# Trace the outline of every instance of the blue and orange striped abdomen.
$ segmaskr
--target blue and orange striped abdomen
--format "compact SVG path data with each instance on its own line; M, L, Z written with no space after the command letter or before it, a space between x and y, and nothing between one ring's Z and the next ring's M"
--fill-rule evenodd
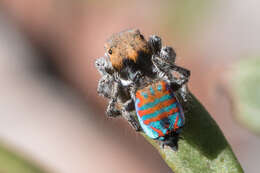
M164 136L174 131L177 133L179 128L184 125L184 116L182 108L180 104L177 100L174 94L167 83L164 81L159 81L152 84L145 87L145 88L141 89L136 92L136 99L135 106L137 115L141 126L146 134L150 137L154 139L164 140Z

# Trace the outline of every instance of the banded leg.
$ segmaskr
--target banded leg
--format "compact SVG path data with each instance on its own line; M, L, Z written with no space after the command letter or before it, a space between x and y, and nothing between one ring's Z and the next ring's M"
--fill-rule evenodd
M154 54L159 54L162 46L161 39L159 36L153 35L149 37L148 43L151 47L152 49Z
M132 127L133 128L137 131L141 131L142 129L136 117L135 106L135 98L136 88L137 87L133 86L129 88L129 92L131 97L131 99L127 100L123 105L122 116L127 120L128 120L129 123ZM134 115L133 113L134 111Z
M106 98L111 99L112 92L111 91L112 86L113 88L114 81L113 81L111 76L107 75L103 75L105 76L101 76L103 77L99 80L97 90L98 94Z
M176 65L172 65L172 70L178 72L180 75L181 76L180 79L176 79L172 81L171 82L172 87L175 91L179 90L179 92L184 102L187 102L189 98L189 91L188 91L186 83L189 81L190 73L190 71L184 68L180 67Z
M109 104L107 108L106 112L109 118L110 117L116 117L120 115L121 114L120 109L119 111L116 107L117 100L119 93L120 88L120 84L116 82L115 81L112 89L112 91L111 98L109 102Z
M128 100L128 101L124 103L122 111L122 115L129 123L133 129L137 131L141 131L141 127L139 123L135 117L135 115L133 113L134 110L135 112L134 101L135 100L132 99Z
M186 78L189 78L190 76L190 70L188 70L182 67L178 66L174 64L170 64L170 69L177 72L181 75Z
M95 65L96 67L99 72L102 76L105 75L113 75L114 71L115 72L110 61L109 61L108 57L101 57L97 59L96 58Z

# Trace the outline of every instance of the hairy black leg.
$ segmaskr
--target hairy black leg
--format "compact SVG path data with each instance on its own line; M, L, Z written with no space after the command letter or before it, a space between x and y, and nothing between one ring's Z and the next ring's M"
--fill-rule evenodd
M184 68L176 65L174 64L170 64L170 69L177 72L181 75L186 78L189 78L190 76L190 70Z
M112 97L112 93L111 89L112 89L115 82L114 75L114 70L108 58L106 57L101 57L97 59L96 58L95 65L102 77L101 78L98 83L97 91L98 93L99 94L107 98L111 98Z
M183 108L184 112L185 113L189 111L192 107L190 100L191 102L191 94L190 96L189 92L187 88L187 85L183 84L181 84L181 85L173 81L173 82L170 83L170 88L171 86L172 90L176 92L179 97L178 97L179 99L178 100L181 104Z
M189 81L190 73L190 71L186 69L173 64L169 67L171 67L171 71L172 70L179 73L180 77L179 79L175 78L171 75L172 76L168 76L168 79L170 83L171 88L175 91L179 90L179 88L180 90L181 88L185 95L187 92L187 91L186 87L182 87Z
M135 95L137 90L137 86L135 85L131 85L133 86L129 87L129 92L131 97L134 102L135 100L136 95Z
M192 101L192 97L190 93L189 92L187 85L184 85L177 91L180 97L179 97L180 99L179 100L183 108L184 112L185 113L190 111L193 107L193 105L191 101Z
M171 88L175 91L179 90L179 92L185 104L189 102L188 101L190 97L189 92L187 88L187 85L185 85L189 80L190 75L190 71L184 68L180 67L176 65L172 65L172 70L177 72L179 73L181 77L178 79L176 79L170 82ZM187 107L189 107L188 105Z
M97 59L96 58L95 65L95 66L101 75L113 75L114 71L115 72L113 67L112 66L112 65L108 58L106 57L101 57Z
M187 88L187 85L183 85L180 89L180 92L179 90L181 97L182 97L184 102L187 102L190 96L189 97L189 92Z
M163 59L164 58L154 55L152 58L153 62L155 66L155 71L157 72L158 78L168 81L168 82L170 86L173 91L179 91L180 95L184 101L185 103L187 100L188 92L185 85L189 80L190 75L190 71L182 67L180 67L174 64L174 62L170 63L167 62L170 57L171 52L172 52L172 56L174 55L173 53L173 49L167 49L168 51L168 53L164 54L164 56L168 56L168 59L167 57ZM180 76L179 78L175 77L172 73L172 71L173 71L177 72Z
M161 47L160 55L159 55L161 59L165 62L170 64L174 64L176 59L176 53L172 47L166 46L162 48Z
M170 86L173 91L176 91L180 89L180 87L181 89L183 85L188 82L188 79L186 78L184 79L172 79L174 80L170 79L169 80Z
M121 111L120 110L116 108L116 103L112 98L109 102L109 104L107 108L106 113L108 117L116 117L121 115Z
M102 76L98 83L97 91L99 95L104 96L102 97L108 98L110 99L112 94L111 89L112 88L113 88L114 81L112 77L108 75L103 75L105 76Z
M116 108L116 105L119 93L120 88L120 84L118 82L114 82L114 84L112 90L111 98L109 102L109 104L107 108L107 111L106 112L109 117L115 117L119 115L120 115L120 111Z
M136 117L134 113L133 115L133 111L135 111L135 109L134 100L132 99L130 99L124 103L123 106L122 116L126 119L127 119L129 123L132 127L133 128L137 131L140 131L141 129L140 125L136 118L134 117Z
M122 116L128 121L132 128L136 131L141 131L142 129L139 123L135 118L133 114L131 114L131 112L124 110L122 110Z
M132 99L130 99L126 101L123 105L126 111L130 111L128 112L135 110L134 100Z
M179 73L182 78L189 78L190 76L190 71L182 67L175 65L173 60L171 61L169 60L174 59L175 61L175 53L174 53L172 48L167 49L167 47L164 49L169 50L169 52L164 51L160 51L165 53L164 55L158 56L156 55L152 56L152 60L154 64L159 72L162 71L160 72L168 73L170 71L174 71L178 73ZM170 51L171 49L173 51Z
M142 129L137 119L136 120L135 104L134 106L135 102L135 95L136 89L135 87L131 87L130 89L129 87L129 91L130 93L131 99L128 100L123 104L122 115L129 123L133 129L135 129L137 131L141 131Z
M149 37L148 44L150 45L152 49L154 54L159 54L162 46L161 39L161 38L155 35L153 35Z

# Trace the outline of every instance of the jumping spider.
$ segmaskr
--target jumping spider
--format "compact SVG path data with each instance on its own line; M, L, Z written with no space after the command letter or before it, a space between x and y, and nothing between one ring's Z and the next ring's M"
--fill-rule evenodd
M175 64L176 53L172 48L167 46L163 47L159 36L152 35L147 42L143 36L137 28L132 30L127 30L114 35L106 42L105 47L106 51L105 56L97 59L95 64L102 77L99 81L98 86L98 93L103 96L109 99L109 104L106 112L109 117L116 117L122 115L136 131L141 130L140 124L136 118L135 111L136 92L140 89L144 88L155 81L166 81L172 91L180 94L184 103L187 101L188 92L186 88L186 83L189 81L190 71ZM173 72L178 73L180 77L173 76Z

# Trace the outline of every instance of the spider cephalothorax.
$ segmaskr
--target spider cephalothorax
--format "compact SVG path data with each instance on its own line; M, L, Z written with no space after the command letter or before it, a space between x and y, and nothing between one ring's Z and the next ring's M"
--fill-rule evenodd
M123 31L117 34L112 35L112 37L106 42L105 47L110 60L113 67L118 73L122 79L127 80L134 80L137 74L142 73L149 76L153 74L152 69L152 63L151 59L152 55L152 49L150 45L146 40L139 30L135 29Z
M98 93L106 97L110 100L107 110L107 114L111 117L122 115L131 125L136 130L142 130L150 137L160 141L176 150L179 133L184 124L184 113L179 100L183 103L187 102L187 98L188 92L185 85L188 81L190 75L190 71L175 64L176 53L173 48L167 46L163 47L162 46L160 37L152 35L147 42L138 29L131 29L115 34L109 39L105 45L106 52L105 56L96 60L96 66L102 76L99 82L98 89ZM172 72L176 72L180 75L175 76ZM181 98L177 98L180 94Z

